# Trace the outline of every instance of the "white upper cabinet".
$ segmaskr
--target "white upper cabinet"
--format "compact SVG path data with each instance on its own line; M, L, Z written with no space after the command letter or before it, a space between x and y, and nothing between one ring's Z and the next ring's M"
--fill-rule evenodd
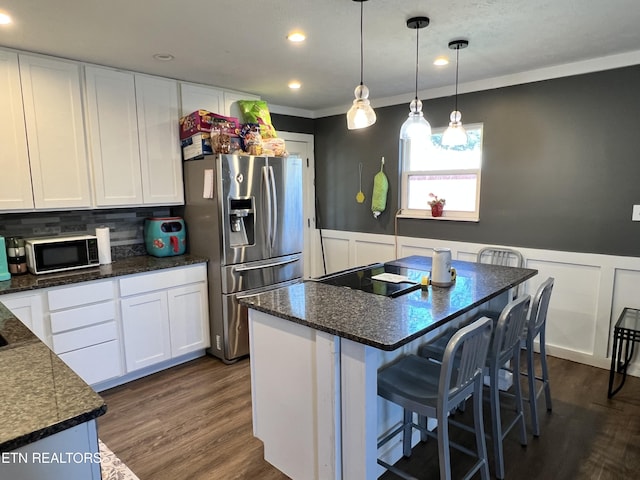
M0 169L3 173L3 185L0 191L0 211L80 209L84 208L151 205L179 205L184 203L184 194L179 128L179 118L200 108L244 121L236 101L243 99L259 99L258 96L196 84L180 83L176 80L152 76L49 57L0 49Z
M93 169L93 175L96 206L138 205L143 203L143 198L136 107L136 98L134 76L130 73L100 67L86 66L85 70L88 120L87 131Z
M215 113L225 115L224 104L224 94L222 90L206 86L183 83L180 85L181 93L181 117L189 114L197 110L203 109Z
M92 159L96 207L112 206L165 205L183 203L182 169L178 133L178 96L177 81L86 65L85 70L87 98L88 134Z
M31 180L36 208L56 209L63 208L86 208L91 206L87 156L82 105L80 67L78 63L20 54L19 60L24 112L28 141L28 148L31 170Z
M33 200L26 135L22 104L22 98L17 54L0 50L0 169L3 177L2 188L0 188L0 210L11 209L28 209L33 208Z
M163 205L184 203L184 194L182 178L182 162L179 139L179 121L178 81L136 74L135 80L143 192L144 204L154 204Z
M243 115L239 106L237 103L238 100L260 100L260 97L255 95L247 94L240 92L224 91L224 115L238 118L240 123L244 123Z

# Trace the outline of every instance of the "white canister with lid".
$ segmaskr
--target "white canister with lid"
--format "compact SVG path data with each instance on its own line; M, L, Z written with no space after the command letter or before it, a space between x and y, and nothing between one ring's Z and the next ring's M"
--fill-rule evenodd
M451 265L451 250L448 248L434 248L432 259L431 284L440 287L447 287L452 285L456 277L456 271Z

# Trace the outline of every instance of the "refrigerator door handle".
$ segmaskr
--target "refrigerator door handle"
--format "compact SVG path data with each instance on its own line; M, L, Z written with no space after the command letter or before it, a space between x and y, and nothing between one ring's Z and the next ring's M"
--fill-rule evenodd
M269 174L271 184L270 188L273 198L273 205L274 207L272 211L272 230L271 249L275 248L276 240L278 229L278 210L277 191L275 183L275 177L272 166L269 166Z
M266 206L267 212L266 216L267 220L265 223L267 224L267 233L266 231L268 245L271 247L273 246L272 237L272 201L271 186L269 180L269 167L263 165L262 170L263 181L266 191Z
M263 264L251 266L243 266L233 267L233 272L243 272L255 270L261 270L266 268L285 265L296 262L300 260L299 256L298 258L293 258L271 263L267 264Z
M267 286L263 288L255 289L249 291L233 294L236 300L252 297L258 294L269 291L284 287L290 286L299 283L301 283L299 279L295 279L289 281L283 282L276 284Z

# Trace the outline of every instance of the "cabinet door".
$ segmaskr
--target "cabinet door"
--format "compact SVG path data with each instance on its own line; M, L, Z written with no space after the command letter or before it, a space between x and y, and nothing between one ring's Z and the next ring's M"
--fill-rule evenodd
M212 87L182 83L180 86L181 92L181 117L189 114L197 110L203 109L215 113L224 114L224 100L223 91Z
M166 292L158 292L121 299L123 336L127 373L171 358L169 331L169 319Z
M99 67L87 66L85 70L87 98L88 126L88 138L91 155L96 206L141 205L143 201L139 151L134 74Z
M0 143L2 150L0 154L0 169L3 179L0 191L0 210L11 209L29 209L34 207L33 200L29 162L23 112L19 70L17 54L0 50Z
M78 64L64 61L26 55L19 55L20 72L22 85L25 121L26 124L35 208L70 208L89 207L91 203L80 82L80 68Z
M135 75L135 79L142 176L144 204L184 204L182 176L182 163L179 140L178 85L176 81L142 75Z
M225 110L224 115L238 118L240 123L245 123L241 110L237 103L238 100L258 100L261 98L255 95L238 92L224 91L224 104Z
M172 357L176 357L190 352L210 346L208 315L208 304L206 284L201 283L172 289L168 291L168 298L171 344Z
M1 302L41 340L51 348L52 344L50 338L50 334L44 314L43 305L43 298L41 293L13 293L0 296L0 302Z
M110 379L122 376L120 345L118 340L112 340L106 342L75 350L60 354L59 357L79 376L89 385L94 385Z

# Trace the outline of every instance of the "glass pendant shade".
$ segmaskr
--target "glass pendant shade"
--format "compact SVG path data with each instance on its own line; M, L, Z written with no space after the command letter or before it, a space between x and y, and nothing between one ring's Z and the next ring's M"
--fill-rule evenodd
M410 112L408 117L402 125L400 131L400 140L407 140L430 139L431 137L431 127L428 121L424 117L422 111L422 102L418 99L413 99L410 105Z
M447 147L462 146L468 144L468 139L466 131L463 126L461 121L462 115L458 108L458 80L459 58L459 50L467 47L469 44L468 40L455 40L449 43L448 48L456 50L456 68L455 91L455 107L450 116L450 122L441 139L441 145Z
M360 129L368 127L372 125L376 122L376 115L368 100L369 94L369 90L363 82L363 2L368 0L352 0L360 4L360 84L355 88L354 92L355 98L352 105L347 113L347 126L349 130Z
M407 155L412 155L412 152L417 155L422 155L428 150L431 144L431 126L424 116L422 110L422 103L418 96L418 79L419 57L419 30L429 25L430 21L428 17L413 17L407 20L407 27L416 30L416 49L415 84L415 97L410 104L410 112L408 117L402 125L400 130L401 152Z
M368 100L369 92L368 88L363 84L359 84L354 91L355 98L351 107L347 113L347 125L349 130L365 128L372 125L376 122L376 115Z
M467 134L462 124L461 119L462 115L459 111L455 110L450 114L450 122L442 137L441 142L442 145L447 147L467 145L468 140Z

